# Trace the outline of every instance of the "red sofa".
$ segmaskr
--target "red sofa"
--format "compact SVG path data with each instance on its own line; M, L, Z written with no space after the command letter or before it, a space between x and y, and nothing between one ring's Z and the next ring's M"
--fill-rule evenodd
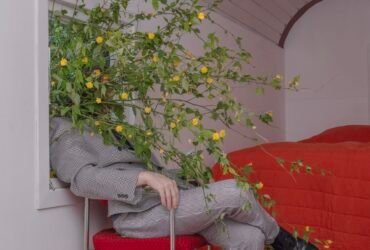
M277 219L280 225L291 231L296 229L301 233L307 225L316 231L310 235L311 242L316 238L324 240L331 240L330 249L344 249L349 250L370 249L370 126L345 126L327 130L318 135L299 142L285 142L265 144L232 152L228 154L230 161L235 165L235 169L241 173L241 168L251 162L253 163L254 172L250 175L251 181L262 181L265 186L259 191L269 194L276 202ZM306 173L293 175L289 173L290 162L301 160L304 166L309 165L313 171L312 175ZM229 175L222 175L222 171L219 165L215 165L213 169L214 179L219 180L233 178ZM284 168L277 163L276 158L285 159ZM331 173L323 177L320 173L320 169L325 169ZM317 245L324 250L323 245Z

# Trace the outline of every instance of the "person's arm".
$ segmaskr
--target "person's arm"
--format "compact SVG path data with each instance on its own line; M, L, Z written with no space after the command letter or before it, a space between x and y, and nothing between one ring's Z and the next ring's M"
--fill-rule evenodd
M158 192L160 196L162 205L169 209L173 208L177 208L179 204L179 193L177 185L175 181L161 174L155 172L147 171L139 173L137 185L140 186L149 186Z
M89 143L85 138L89 136L86 132L82 135L75 129L63 133L58 139L51 140L50 153L51 166L56 171L58 178L63 181L71 184L70 188L73 193L78 196L96 199L119 200L131 204L137 204L141 199L141 194L142 190L136 188L139 174L144 170L137 168L132 168L130 164L121 163L115 167L102 167L98 166L98 155L105 152L97 152Z

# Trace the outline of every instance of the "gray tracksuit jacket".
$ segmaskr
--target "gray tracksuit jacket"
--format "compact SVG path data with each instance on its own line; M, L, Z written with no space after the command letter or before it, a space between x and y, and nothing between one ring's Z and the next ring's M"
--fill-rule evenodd
M160 204L160 199L158 194L152 191L148 191L141 187L136 187L138 176L140 172L145 170L145 164L139 159L135 155L132 151L125 149L121 151L114 146L109 146L104 144L101 135L96 135L92 136L88 129L81 135L78 129L72 129L70 120L66 118L52 118L50 122L50 162L51 166L56 172L58 178L62 181L70 184L70 189L75 195L92 199L101 199L108 200L108 216L131 212L141 212ZM175 179L180 187L184 189L193 187L176 178L174 171L168 170L164 170L162 173Z

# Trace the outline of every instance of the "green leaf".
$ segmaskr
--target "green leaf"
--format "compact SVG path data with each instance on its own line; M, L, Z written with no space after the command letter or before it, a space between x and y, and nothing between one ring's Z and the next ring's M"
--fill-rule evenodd
M259 85L256 89L256 94L257 96L261 96L264 95L264 88L260 86Z
M64 115L72 109L69 107L63 107L60 112L61 117L62 116L66 116Z
M152 5L155 10L158 10L159 8L159 1L157 0L152 0Z
M127 9L129 0L121 0L120 2L122 7L125 9Z
M70 97L72 101L75 105L79 105L80 103L80 95L78 94L73 90L72 91L70 94Z
M242 170L243 174L248 175L253 172L252 164L251 163L246 165L242 168Z
M277 164L283 167L284 167L285 160L280 158L277 158L276 160Z
M239 176L239 175L235 170L234 168L230 167L229 169L228 167L228 172L234 176Z

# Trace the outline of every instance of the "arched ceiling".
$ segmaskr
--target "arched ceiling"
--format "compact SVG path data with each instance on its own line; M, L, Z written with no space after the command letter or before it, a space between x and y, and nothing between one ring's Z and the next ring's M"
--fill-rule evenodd
M258 33L264 37L272 41L281 47L284 47L285 40L294 23L310 8L323 0L224 0L220 6L218 12L223 15Z

